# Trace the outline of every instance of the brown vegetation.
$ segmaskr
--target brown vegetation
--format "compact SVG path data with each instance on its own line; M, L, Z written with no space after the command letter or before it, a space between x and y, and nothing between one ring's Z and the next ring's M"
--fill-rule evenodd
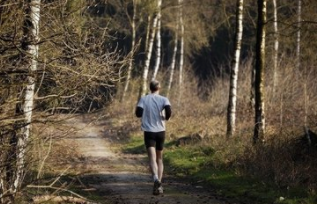
M314 1L307 1L304 5L303 19L308 19L302 23L302 39L301 67L297 67L293 50L296 42L293 35L297 30L294 6L281 0L280 17L281 43L279 59L277 87L273 87L273 70L270 62L272 38L268 34L265 94L267 131L262 143L257 146L251 145L254 123L254 113L250 99L250 77L254 57L247 58L244 50L244 61L240 69L238 85L237 128L236 134L229 140L225 137L227 104L228 100L229 78L224 64L227 60L232 19L233 1L223 1L221 5L207 1L189 1L185 10L186 33L184 87L178 87L176 78L169 96L173 107L173 116L168 125L168 139L173 140L185 135L194 135L203 131L207 143L216 148L219 159L229 166L239 167L240 172L272 180L282 187L292 185L305 185L314 189L317 183L317 176L315 170L314 148L307 145L302 138L305 134L304 127L316 133L317 107L316 100L317 87L316 83L317 71L315 67L316 61L316 37L314 17ZM35 172L29 179L38 181L45 173L45 163L49 160L62 166L69 157L63 156L69 151L73 154L73 149L62 146L62 138L66 138L73 131L63 127L63 120L53 114L61 113L88 112L104 107L112 101L111 108L105 108L108 117L118 118L130 125L119 129L116 134L126 135L140 126L133 115L139 88L138 75L143 65L142 56L143 49L136 51L139 58L135 60L134 81L131 85L125 101L121 103L112 100L115 95L119 99L122 91L120 87L128 60L124 53L126 40L129 39L127 19L118 1L111 1L118 10L115 16L111 16L111 9L107 10L110 1L102 1L89 7L86 1L59 1L44 1L42 5L44 11L41 15L39 71L36 75L37 83L33 121L34 129L32 140L28 148L28 168ZM6 176L12 176L14 163L16 132L24 126L21 113L18 107L23 101L27 74L22 57L23 22L22 1L10 1L0 8L1 18L1 61L0 118L1 122L0 159L3 163L0 167L7 168ZM254 44L254 28L253 24L255 2L247 0L246 47L251 48ZM165 33L173 33L173 22L176 6L166 6L163 11L167 21ZM166 88L168 79L168 59L164 59L163 68L158 78ZM140 25L144 26L147 12L140 14ZM212 54L222 55L222 60L217 61L216 56L210 60ZM195 69L203 69L200 74L193 73ZM99 9L103 8L107 11L101 15ZM145 38L141 30L138 39ZM269 32L273 22L268 22ZM229 34L227 40L223 33ZM164 56L171 54L165 51ZM163 88L162 95L167 92ZM217 51L220 47L226 49ZM182 93L182 98L177 97ZM220 44L215 48L209 48ZM84 13L82 7L86 8Z
M306 127L317 133L317 122L316 102L317 85L314 79L317 75L313 67L307 68L309 74L305 75L302 70L296 70L289 58L282 60L279 72L279 83L276 93L272 93L273 73L267 72L266 96L267 111L267 133L262 143L257 146L252 146L252 139L254 120L253 110L250 106L250 80L251 61L244 62L241 68L238 87L237 128L237 134L227 141L225 134L226 122L226 107L228 94L228 76L216 80L207 100L203 100L194 94L197 90L197 84L193 79L189 72L185 78L186 84L183 98L178 104L177 95L174 88L170 97L173 109L173 116L169 122L167 132L170 140L178 140L181 144L183 140L202 139L190 136L206 131L207 138L205 142L215 148L220 161L227 161L228 167L233 166L238 167L241 173L271 180L281 187L303 185L315 187L317 183L316 164L314 156L315 152L314 148L308 148L307 144L301 138L305 135L304 126L305 117L307 117ZM135 103L128 102L120 105L125 107L119 110L128 110L119 113L128 120L133 120L133 111ZM304 92L304 83L309 84ZM131 95L138 90L130 90ZM164 76L160 76L162 81L166 80ZM133 95L129 99L134 100ZM182 138L188 134L188 138Z

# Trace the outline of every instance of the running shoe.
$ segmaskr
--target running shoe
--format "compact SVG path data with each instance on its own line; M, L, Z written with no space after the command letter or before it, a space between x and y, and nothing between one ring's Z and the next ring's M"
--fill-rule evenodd
M156 180L154 183L153 191L153 195L156 195L163 194L163 190L162 183L160 181Z

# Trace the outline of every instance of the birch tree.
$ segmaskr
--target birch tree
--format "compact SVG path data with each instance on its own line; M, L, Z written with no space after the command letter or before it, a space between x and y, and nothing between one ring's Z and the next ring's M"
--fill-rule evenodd
M302 18L302 0L298 0L297 5L297 22L298 26L297 31L296 50L296 66L297 70L301 70L301 38ZM304 116L303 120L304 124L304 128L307 135L309 135L308 132L307 122L308 108L307 86L307 67L305 66L303 66L303 88L304 108Z
M301 24L302 18L301 20L302 12L302 0L298 0L297 11L297 22L298 26L297 31L296 50L296 65L297 69L300 69L301 59L300 61L301 51Z
M180 7L180 17L179 21L180 25L180 32L181 30L180 37L180 52L179 69L179 90L178 101L178 105L180 105L180 101L182 97L183 81L183 74L184 56L184 30L183 13L183 0L178 0L178 3Z
M147 88L147 82L148 74L150 66L150 62L152 54L153 47L156 31L157 24L158 18L157 14L154 15L151 31L148 30L149 33L150 31L150 36L147 49L146 52L145 65L143 70L143 74L141 88L141 96L145 95Z
M266 40L265 42L266 34L266 17L267 13L266 4L266 0L258 0L258 15L257 24L256 47L256 53L255 76L255 123L253 139L255 145L259 139L263 139L265 132L265 113L264 90L265 92L264 84L265 78L264 80L265 72L265 56L266 52L265 50Z
M161 10L162 0L158 0L157 11L157 20L156 37L156 61L152 78L152 80L156 79L157 74L160 66L161 58Z
M277 2L276 0L272 0L273 2L273 18L274 36L274 44L273 61L273 99L275 95L276 89L278 82L278 69L277 71L278 63L279 43L278 23L277 10Z
M131 77L131 74L133 66L135 46L136 30L136 23L137 5L138 1L137 0L133 0L133 16L131 22L132 37L131 42L131 50L129 56L129 63L128 68L125 85L122 96L121 101L123 100L128 89Z
M240 60L241 47L243 30L243 0L237 0L236 21L236 28L235 39L234 50L235 50L233 59L231 64L230 83L229 97L227 115L227 136L232 136L235 132L235 128L236 114L237 92L237 88L238 76Z
M176 29L174 39L174 44L172 60L170 68L170 73L168 85L167 92L167 96L169 96L169 95L173 81L174 72L176 63L176 59L178 47L178 37L179 21L179 13L180 13L178 9L178 11L176 23Z
M22 129L21 137L18 137L17 148L17 167L16 174L14 182L13 191L15 193L22 183L24 177L25 171L24 167L25 163L26 149L30 135L34 99L35 87L35 74L37 70L38 63L39 49L38 43L39 39L39 30L40 12L40 8L41 0L31 0L27 6L25 13L26 17L24 25L25 37L24 42L28 45L24 48L26 48L26 52L29 57L27 62L29 71L27 78L27 82L23 107L23 111L25 123L25 125Z
M145 43L145 49L143 50L147 51L149 47L150 37L151 31L150 33L151 29L151 23L152 19L151 15L148 15L147 20L147 27L146 31L147 30L146 34Z
M170 72L168 86L167 91L167 95L168 97L172 86L174 73L175 69L176 62L176 58L178 47L178 34L176 33L174 41L174 45L173 52L172 61L170 67Z
M21 77L11 76L8 77L15 82L11 83L16 87L24 86L21 90L17 90L18 88L9 87L8 99L7 103L12 103L16 106L15 115L8 116L15 122L2 122L9 123L1 127L1 134L0 143L1 147L0 156L1 160L0 171L0 203L14 203L15 196L22 184L26 171L26 159L31 129L35 88L36 75L38 64L39 48L38 44L39 40L39 32L40 10L41 0L31 0L23 5L23 22L22 28L15 26L15 29L19 29L23 30L21 42L22 50L20 48L19 59L21 59L13 70L7 69L8 73L12 73L15 75L19 72ZM13 126L11 130L7 130L6 126L9 124ZM26 80L25 83L21 83L21 80ZM20 100L16 100L18 94ZM22 9L19 7L15 9ZM9 19L4 19L5 21Z

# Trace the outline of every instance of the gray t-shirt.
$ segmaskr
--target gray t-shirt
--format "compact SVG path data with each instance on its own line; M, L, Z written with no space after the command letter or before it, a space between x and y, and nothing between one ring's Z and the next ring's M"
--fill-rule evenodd
M170 105L170 103L168 99L167 98L155 93L152 93L145 96L141 97L137 105L138 107L143 108L142 121L142 123L141 127L143 131L152 132L158 132L165 131L165 112L163 111L165 106Z

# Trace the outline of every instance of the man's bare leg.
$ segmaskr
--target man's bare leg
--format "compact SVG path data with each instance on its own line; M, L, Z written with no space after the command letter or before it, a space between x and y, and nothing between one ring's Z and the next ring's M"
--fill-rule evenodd
M151 147L147 148L147 149L149 161L149 164L154 180L157 179L159 179L158 170L157 157L155 147Z
M164 167L163 162L163 151L161 151L157 150L156 153L156 159L157 167L158 171L157 169L158 177L159 181L162 181Z
M162 155L162 151L156 151L154 147L150 147L146 150L148 151L149 163L150 168L152 172L154 182L153 193L154 195L158 195L163 193L163 188L161 182L162 177L163 175L163 171L164 167L163 166Z

